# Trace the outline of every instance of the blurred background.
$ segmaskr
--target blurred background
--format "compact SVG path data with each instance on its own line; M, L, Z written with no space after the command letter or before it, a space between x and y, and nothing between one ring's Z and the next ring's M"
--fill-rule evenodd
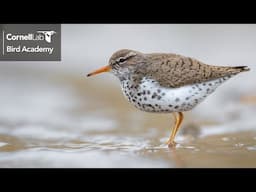
M256 121L255 117L256 107L256 77L255 73L256 65L255 55L256 51L256 25L248 24L141 24L62 24L62 62L56 62L20 62L0 62L0 167L152 167L256 167ZM195 58L208 64L232 66L241 65L249 66L251 71L237 75L223 84L202 103L193 110L185 114L185 120L176 138L179 144L175 150L168 149L165 143L169 136L171 127L174 121L171 114L152 114L139 111L126 101L122 94L118 79L110 74L104 74L87 79L86 74L97 68L107 64L112 53L123 48L132 49L146 53L157 52L175 53Z

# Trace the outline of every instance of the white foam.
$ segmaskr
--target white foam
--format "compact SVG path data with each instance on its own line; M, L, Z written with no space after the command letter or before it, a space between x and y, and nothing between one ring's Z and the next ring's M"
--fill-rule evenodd
M162 160L150 160L146 158L140 157L138 155L130 154L124 154L117 152L110 152L106 153L94 151L78 152L65 152L65 150L60 151L38 150L29 150L12 153L0 153L0 167L25 168L33 168L37 167L44 168L66 168L64 167L73 168L135 168L145 168L170 167L170 164Z
M6 145L8 145L8 143L4 142L0 142L0 147L2 147Z

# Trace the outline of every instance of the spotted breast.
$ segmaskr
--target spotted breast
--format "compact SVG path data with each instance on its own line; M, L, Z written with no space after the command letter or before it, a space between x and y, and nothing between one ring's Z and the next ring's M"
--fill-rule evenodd
M153 79L147 78L144 77L139 84L135 85L134 82L128 79L121 81L121 85L124 95L128 100L131 103L137 108L143 111L149 112L164 113L186 111L190 110L200 103L209 95L214 92L217 87L227 80L233 76L231 75L213 80L212 80L201 83L197 83L192 85L188 85L176 88L170 88L162 87L158 82Z

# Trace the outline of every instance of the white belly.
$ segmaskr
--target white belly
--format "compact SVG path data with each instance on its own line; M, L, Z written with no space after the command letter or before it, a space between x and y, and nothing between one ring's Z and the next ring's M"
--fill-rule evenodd
M221 84L229 78L227 77L218 79L192 85L187 85L182 87L176 88L169 88L161 87L158 83L153 80L146 79L148 80L143 79L141 84L137 88L131 87L128 90L127 87L131 86L128 80L122 82L122 87L125 97L136 107L141 110L149 112L158 112L165 113L176 112L180 112L190 110L205 99L209 95Z

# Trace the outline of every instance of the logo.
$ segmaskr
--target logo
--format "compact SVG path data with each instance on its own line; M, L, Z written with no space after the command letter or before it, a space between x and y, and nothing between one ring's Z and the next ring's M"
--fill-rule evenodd
M53 35L57 32L53 31L37 31L38 33L42 33L46 36L45 37L46 42L51 43L51 39L52 35Z
M60 43L61 37L60 24L54 24L49 25L45 24L8 24L4 25L0 25L0 29L2 29L1 37L2 49L0 57L0 60L7 60L24 61L28 60L28 61L32 60L39 61L43 60L48 61L53 60L60 60L60 55L61 48Z

